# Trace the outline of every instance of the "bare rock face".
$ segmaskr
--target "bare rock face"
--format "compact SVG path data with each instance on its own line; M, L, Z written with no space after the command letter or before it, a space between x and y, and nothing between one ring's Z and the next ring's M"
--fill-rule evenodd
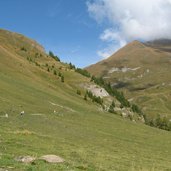
M45 155L41 157L40 158L40 159L45 161L49 163L63 163L64 161L64 159L58 156L54 155Z
M20 157L16 157L15 160L23 163L32 163L36 158L35 157L27 156L18 156Z

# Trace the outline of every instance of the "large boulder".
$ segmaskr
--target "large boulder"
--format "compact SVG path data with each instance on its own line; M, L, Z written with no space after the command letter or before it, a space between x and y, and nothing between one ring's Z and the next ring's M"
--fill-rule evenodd
M45 155L40 157L40 159L45 161L49 163L63 163L64 161L64 159L58 156L54 155L50 154L52 155Z

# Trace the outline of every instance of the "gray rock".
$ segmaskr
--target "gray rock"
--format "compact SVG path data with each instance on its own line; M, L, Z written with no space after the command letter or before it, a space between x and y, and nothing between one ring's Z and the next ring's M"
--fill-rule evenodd
M7 169L1 168L0 167L0 171L9 171Z
M16 157L15 160L19 162L26 163L31 163L37 158L30 156L18 156L20 157Z
M63 163L65 160L62 158L58 156L54 155L50 154L52 155L45 155L40 157L40 159L45 161L49 163Z

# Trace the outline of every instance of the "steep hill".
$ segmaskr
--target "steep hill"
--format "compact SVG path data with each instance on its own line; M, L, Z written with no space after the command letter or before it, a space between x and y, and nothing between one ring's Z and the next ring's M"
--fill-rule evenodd
M34 41L29 39L22 35L3 30L0 30L0 170L27 171L54 171L58 170L69 171L73 170L76 171L86 170L90 171L101 170L105 171L114 170L122 171L131 170L169 170L171 167L170 161L171 151L171 139L170 132L164 131L147 126L143 124L138 124L110 113L104 112L98 104L94 103L89 99L87 101L83 99L85 89L82 85L90 85L90 78L85 77L69 68L69 65L62 63L47 55L42 47ZM37 158L47 154L55 154L65 159L65 162L60 164L51 164L38 160L29 164L24 164L15 160L16 157L29 155ZM24 111L24 115L20 115L21 111Z
M138 104L142 107L144 112L149 116L154 115L161 115L166 116L171 118L171 109L170 105L171 101L170 91L171 83L171 55L170 51L171 47L171 41L162 39L145 43L142 43L138 41L134 41L130 43L121 49L110 57L96 64L90 66L86 68L89 72L97 76L102 76L106 81L110 81L114 87L118 88L125 92L128 98Z

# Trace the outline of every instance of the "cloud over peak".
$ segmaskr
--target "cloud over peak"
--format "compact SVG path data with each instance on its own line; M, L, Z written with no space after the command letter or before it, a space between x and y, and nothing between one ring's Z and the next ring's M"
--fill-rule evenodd
M154 39L165 38L171 38L171 0L94 0L87 3L89 13L98 23L102 23L108 21L109 28L106 28L100 37L100 39L109 43L110 41L110 47L112 43L114 47L115 45L122 47L125 43L136 39L140 39L145 41ZM113 49L114 52L117 49Z

